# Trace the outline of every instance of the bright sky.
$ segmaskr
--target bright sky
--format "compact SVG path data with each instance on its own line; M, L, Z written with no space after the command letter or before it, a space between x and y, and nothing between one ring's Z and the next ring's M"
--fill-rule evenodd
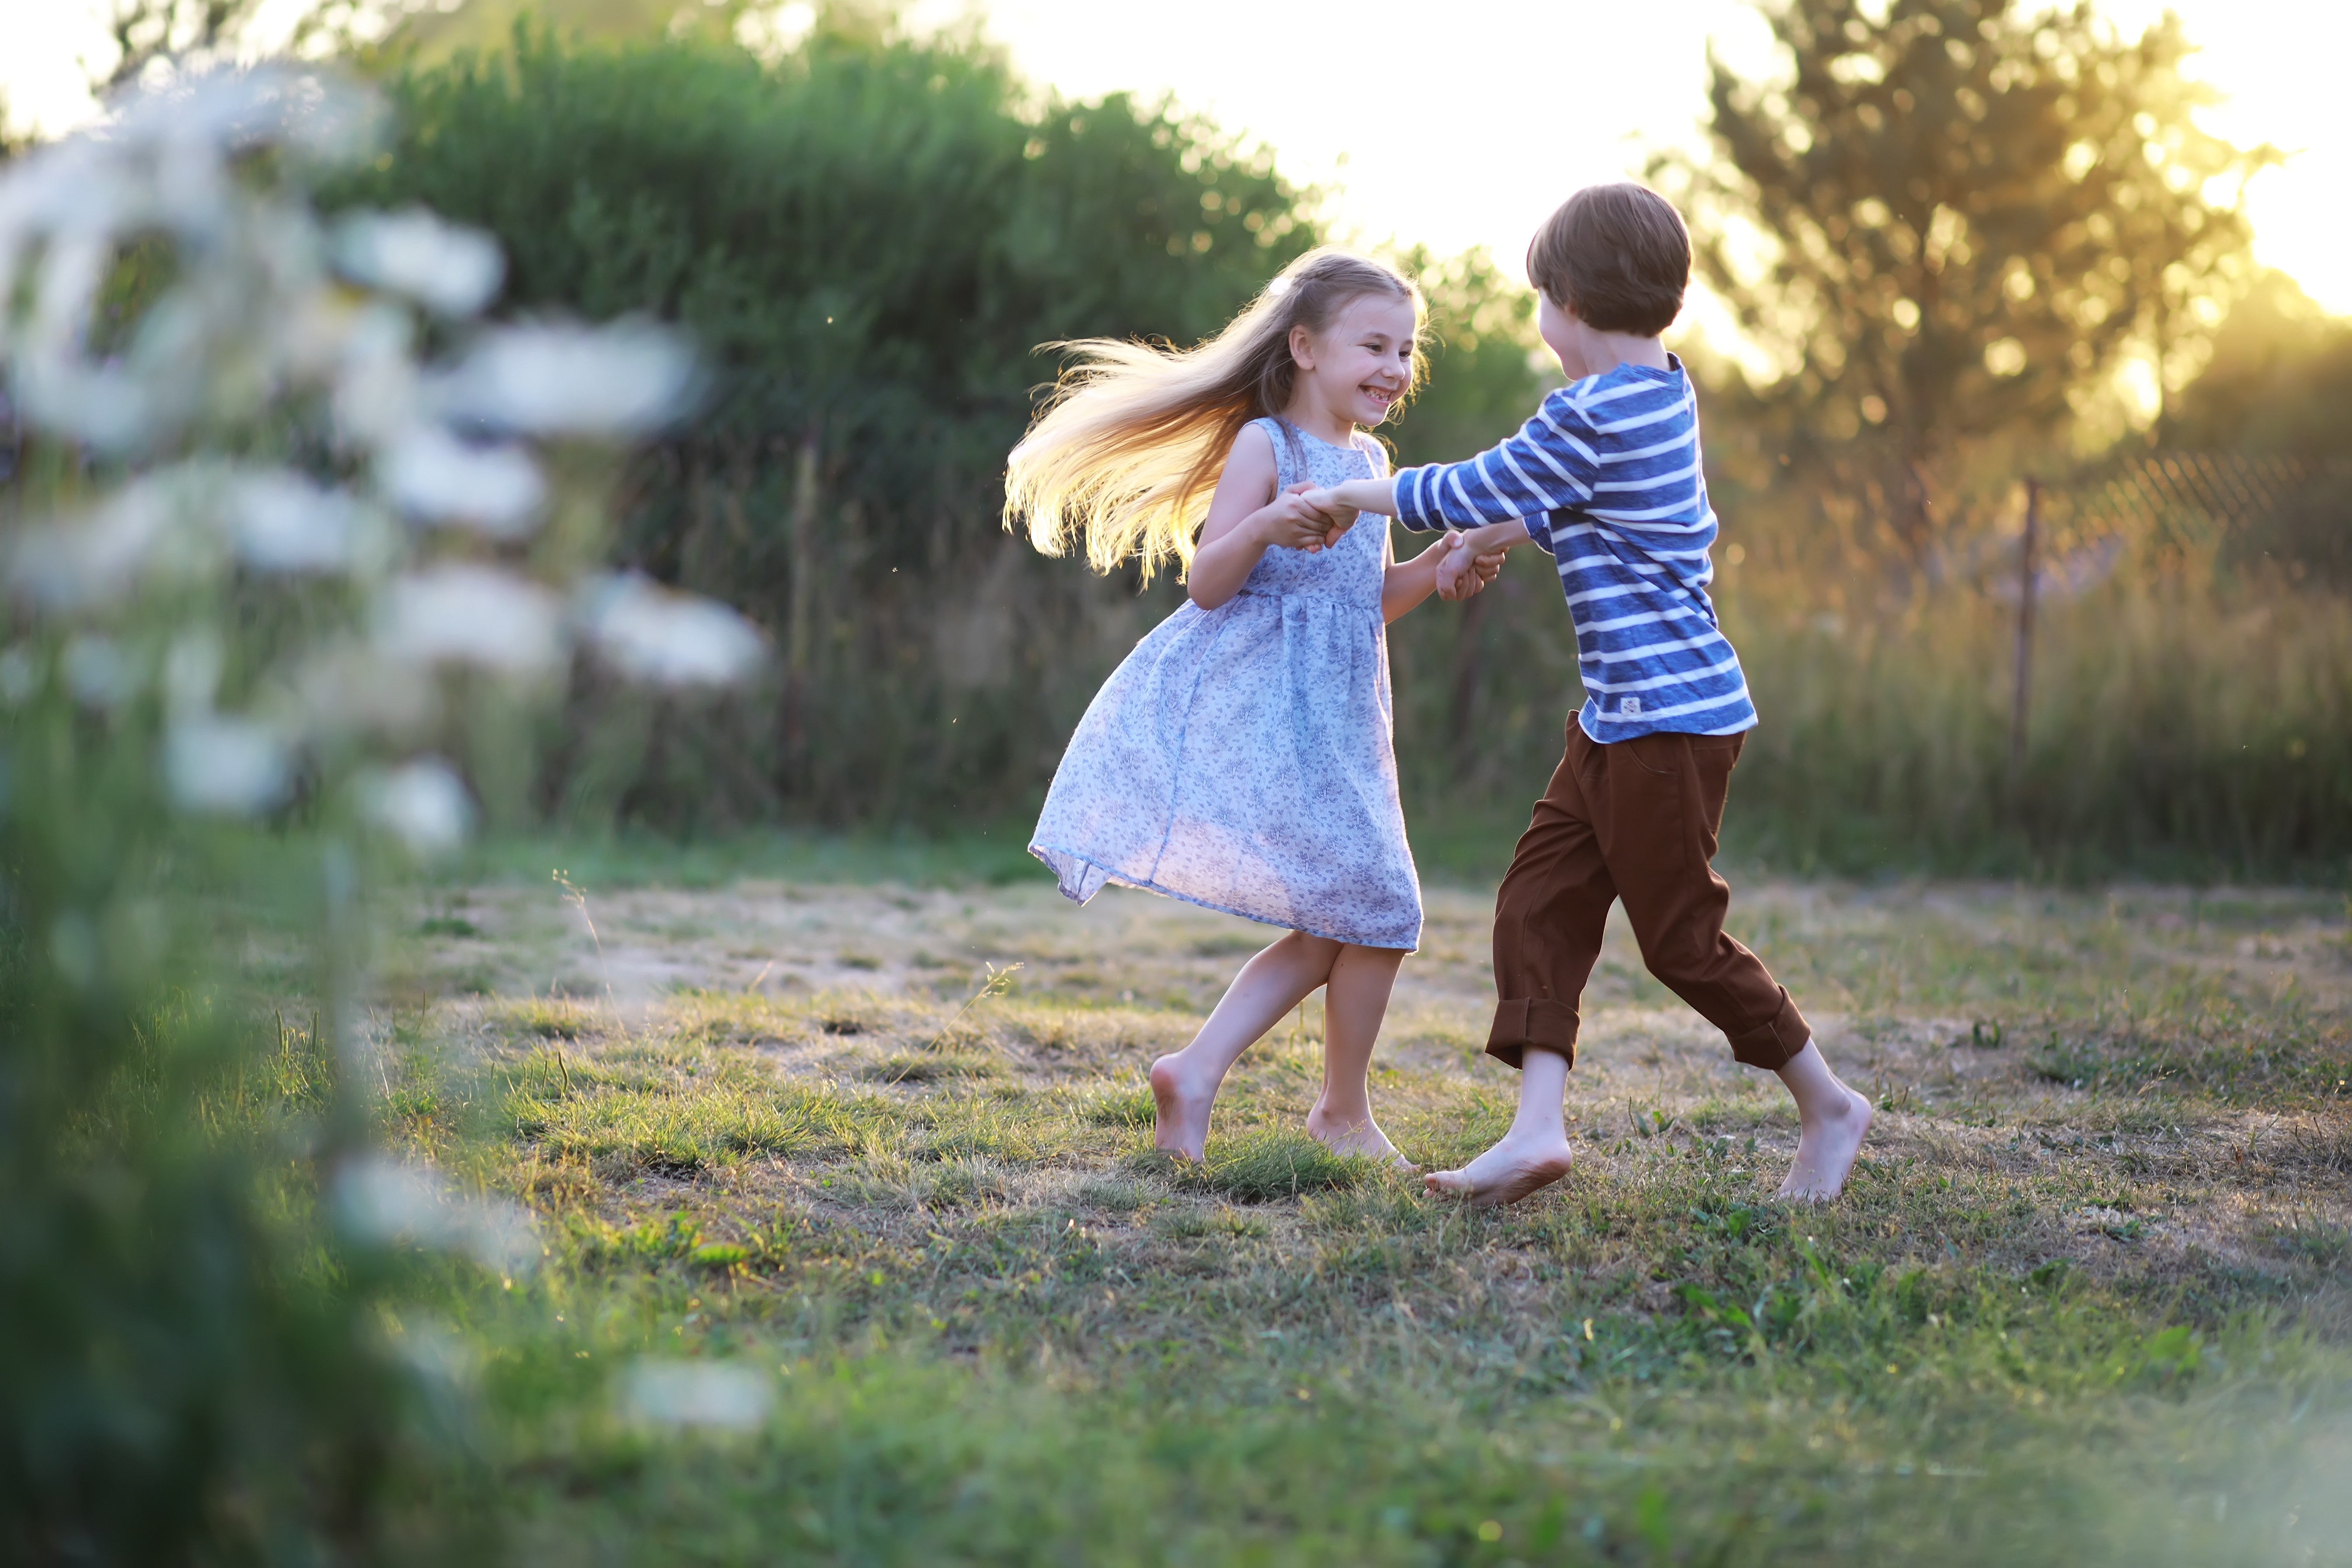
M1769 68L1769 35L1752 8L1733 0L980 0L976 7L1027 74L1080 99L1123 89L1177 100L1275 147L1289 176L1332 191L1328 214L1351 238L1424 242L1442 254L1483 243L1516 275L1529 234L1552 205L1575 185L1638 170L1652 149L1695 139L1709 43L1746 71ZM2344 106L2341 63L2352 55L2352 7L2335 0L2168 0L2204 50L2191 68L2231 98L2206 117L2209 128L2242 144L2269 141L2294 153L2289 164L2259 176L2249 196L2259 259L2291 273L2328 310L2352 314L2352 116ZM76 57L103 54L102 0L0 0L0 85L15 124L60 131L92 113ZM2131 29L2156 19L2168 0L2098 0L2105 14ZM975 7L972 0L915 0L909 14L917 23L945 21Z

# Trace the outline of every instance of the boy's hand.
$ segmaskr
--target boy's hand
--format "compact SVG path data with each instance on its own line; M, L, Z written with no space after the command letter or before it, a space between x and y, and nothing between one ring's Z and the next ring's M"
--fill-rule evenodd
M1464 600L1480 592L1498 575L1504 558L1504 552L1475 553L1463 533L1448 533L1448 553L1437 569L1436 586L1440 597L1450 602Z
M1333 505L1328 490L1319 491L1308 482L1300 482L1281 492L1257 516L1265 544L1316 552L1329 546L1344 534L1354 521L1354 514Z

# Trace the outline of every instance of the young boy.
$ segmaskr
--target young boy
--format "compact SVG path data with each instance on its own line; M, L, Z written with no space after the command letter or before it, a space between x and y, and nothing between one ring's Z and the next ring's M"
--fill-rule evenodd
M1611 902L1622 899L1649 970L1726 1034L1736 1060L1778 1073L1798 1103L1801 1139L1781 1196L1822 1201L1837 1195L1860 1150L1871 1108L1831 1072L1798 1008L1754 953L1722 931L1730 889L1711 867L1729 776L1756 713L1707 593L1717 525L1703 483L1694 391L1683 366L1658 341L1679 312L1689 273L1689 236L1672 205L1637 184L1580 190L1547 221L1529 247L1528 272L1540 292L1538 328L1569 379L1517 434L1478 458L1312 492L1308 500L1395 516L1410 529L1465 531L1443 574L1446 597L1477 591L1478 557L1531 542L1555 556L1574 626L1587 702L1568 728L1566 751L1497 893L1493 956L1498 1000L1486 1051L1523 1071L1517 1115L1504 1139L1462 1169L1429 1174L1428 1188L1485 1205L1515 1203L1561 1177L1571 1166L1562 1100L1579 1028L1578 1000L1597 958Z

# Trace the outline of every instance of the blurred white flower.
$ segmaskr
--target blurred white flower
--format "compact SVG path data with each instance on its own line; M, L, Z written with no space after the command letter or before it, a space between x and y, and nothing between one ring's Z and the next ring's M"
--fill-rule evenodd
M290 758L285 744L273 730L249 719L208 715L174 719L166 730L163 750L165 779L176 804L184 810L211 815L248 817L278 804L286 795L290 778Z
M520 446L473 447L436 426L415 425L396 439L378 458L378 477L388 498L410 516L466 523L494 538L511 539L529 533L545 500L546 487L530 454Z
M444 408L460 419L533 435L612 437L640 434L659 426L683 408L695 374L692 353L676 333L645 322L622 321L596 328L545 323L500 328L485 333L439 389Z
M129 699L141 685L140 670L111 638L94 634L80 634L69 640L62 653L60 666L65 686L76 700L90 707L111 708Z
M361 504L346 491L325 489L292 473L263 470L236 479L229 501L229 523L237 554L247 564L263 572L330 573L347 571L373 552L363 549L369 519Z
M562 652L558 605L548 591L504 572L471 564L444 564L392 580L379 597L376 644L388 656L419 664L469 663L509 673L531 673L552 667Z
M365 286L404 295L445 316L467 317L481 310L496 293L504 275L504 259L495 241L479 231L450 224L422 207L413 207L394 213L362 212L347 216L336 227L331 247L335 264L344 276Z
M398 837L411 851L423 857L440 854L461 846L470 829L475 806L464 784L444 762L426 757L362 780L361 786L362 805L369 817Z
M625 1417L644 1425L741 1432L755 1430L767 1421L774 1401L773 1386L763 1373L740 1363L646 1359L633 1363L622 1379L618 1396Z
M338 78L288 64L178 75L122 100L108 132L121 145L218 155L265 142L279 143L317 157L343 161L366 150L381 124L381 110L373 100Z
M472 1347L446 1323L427 1317L407 1321L387 1313L386 1331L392 1353L431 1388L445 1394L472 1385L478 1368L478 1357Z
M172 506L152 482L121 490L91 514L28 527L21 531L7 554L10 584L49 608L71 611L110 603L130 591L172 520Z
M464 1198L453 1193L431 1167L378 1156L351 1163L339 1173L333 1192L333 1208L344 1230L357 1238L379 1246L403 1243L462 1252L487 1268L517 1277L534 1269L541 1253L534 1220L510 1201Z
M108 453L130 450L149 439L160 419L162 391L150 377L90 359L84 350L98 291L115 258L113 237L100 229L53 234L35 275L31 309L18 336L15 393L26 422L57 431Z
M738 613L714 601L663 589L639 574L604 576L586 584L580 600L580 620L586 636L602 656L632 679L668 686L733 684L751 675L765 655L765 646L758 631Z

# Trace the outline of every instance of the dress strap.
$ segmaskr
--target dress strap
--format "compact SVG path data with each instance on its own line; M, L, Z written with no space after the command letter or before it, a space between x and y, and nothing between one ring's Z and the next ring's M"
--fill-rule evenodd
M1276 492L1286 489L1301 479L1304 466L1304 452L1297 431L1285 421L1276 416L1263 416L1250 423L1264 429L1272 442L1277 469Z

